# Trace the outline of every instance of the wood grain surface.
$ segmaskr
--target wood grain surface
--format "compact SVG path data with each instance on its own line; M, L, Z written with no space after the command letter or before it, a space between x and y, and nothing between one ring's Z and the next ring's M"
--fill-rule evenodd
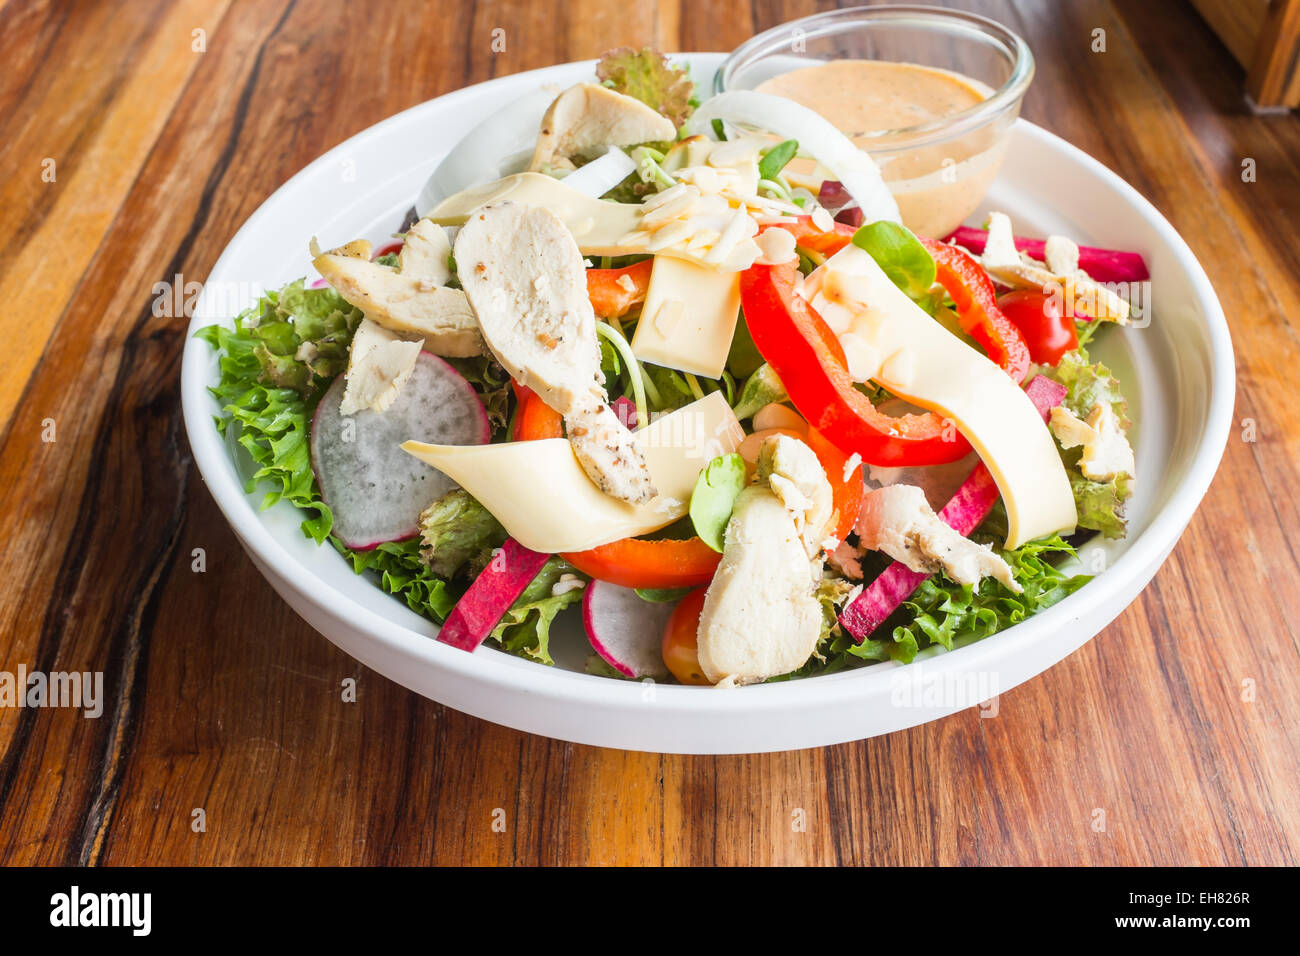
M578 0L340 3L317 0L129 0L122 2L0 2L0 336L0 669L104 671L106 703L97 721L67 709L0 709L0 861L10 864L454 863L1295 864L1300 853L1300 561L1300 413L1295 402L1300 278L1300 120L1253 116L1242 102L1243 71L1188 5L1173 1L962 2L1028 37L1039 64L1023 113L1113 167L1171 219L1208 270L1231 322L1239 375L1236 427L1214 485L1180 543L1144 594L1095 640L1041 677L1002 695L998 717L983 720L975 709L904 733L820 750L751 757L665 757L577 746L501 728L426 701L364 669L311 630L272 591L241 550L196 473L181 423L178 380L186 320L152 315L154 282L202 279L240 224L297 169L347 137L397 111L476 81L641 43L682 50L727 50L763 28L818 8L811 3ZM341 703L340 681L357 678L358 702ZM1105 30L1106 52L1091 53L1093 30ZM495 28L505 30L506 51L491 51ZM205 549L206 571L193 571L193 549Z

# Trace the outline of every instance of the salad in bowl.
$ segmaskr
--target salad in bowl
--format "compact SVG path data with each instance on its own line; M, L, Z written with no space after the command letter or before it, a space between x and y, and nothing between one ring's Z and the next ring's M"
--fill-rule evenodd
M907 663L922 649L1000 632L1086 585L1074 548L1091 536L1123 537L1136 474L1127 405L1115 376L1088 356L1091 339L1131 320L1123 286L1147 278L1137 254L1079 247L1066 236L1020 237L1005 214L942 238L910 232L875 164L827 120L795 102L752 90L727 92L698 103L689 75L652 50L607 53L590 81L521 99L468 136L439 167L395 242L381 247L345 236L307 237L317 273L266 295L249 311L198 333L220 354L217 425L267 506L284 499L303 510L302 531L441 627L435 639L470 652L485 643L547 665L556 616L580 613L592 649L587 669L602 676L727 687L804 677L890 660Z

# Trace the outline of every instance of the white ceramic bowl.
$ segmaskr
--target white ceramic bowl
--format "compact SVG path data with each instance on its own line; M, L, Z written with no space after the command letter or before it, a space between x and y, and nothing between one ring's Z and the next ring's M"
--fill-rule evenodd
M1004 632L946 653L927 651L908 667L884 664L816 678L729 690L626 682L583 674L584 645L578 623L554 640L558 666L551 669L484 646L471 655L433 641L437 628L351 569L331 547L316 547L299 532L300 513L285 503L261 513L258 494L245 495L234 459L212 425L218 406L205 388L217 379L217 358L206 343L190 338L183 359L182 400L192 451L208 488L261 573L307 622L367 667L450 707L514 728L582 743L627 749L690 753L764 752L819 746L886 733L951 714L1033 677L1089 640L1138 595L1175 544L1215 474L1231 424L1234 390L1233 355L1224 315L1208 279L1187 246L1161 214L1115 174L1060 139L1022 120L1015 127L1009 158L984 207L1005 210L1024 234L1066 233L1087 244L1139 250L1151 265L1154 318L1147 329L1108 330L1094 351L1119 372L1134 411L1139 482L1126 541L1085 548L1083 562L1104 572L1064 602ZM209 323L212 308L224 318L254 301L257 286L274 287L311 272L307 244L313 234L326 246L360 236L385 240L397 227L441 155L482 117L546 81L568 85L590 76L591 63L575 63L492 80L414 107L356 135L311 164L278 190L240 229L212 270L190 331ZM708 89L721 54L684 55L702 91Z

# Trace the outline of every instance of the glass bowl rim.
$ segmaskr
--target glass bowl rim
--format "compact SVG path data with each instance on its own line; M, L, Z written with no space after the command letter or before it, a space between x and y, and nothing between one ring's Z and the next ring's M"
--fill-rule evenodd
M978 33L1000 45L1012 61L1011 73L989 98L958 112L919 124L872 132L872 138L905 140L866 148L873 153L916 148L928 141L945 139L979 126L1016 107L1024 95L1035 73L1034 58L1026 41L1003 24L982 15L948 8L923 5L849 6L788 21L756 35L734 49L715 72L713 85L715 94L728 91L727 80L745 61L766 56L787 43L793 30L803 30L805 40L842 34L861 24L897 21L923 27L956 26Z

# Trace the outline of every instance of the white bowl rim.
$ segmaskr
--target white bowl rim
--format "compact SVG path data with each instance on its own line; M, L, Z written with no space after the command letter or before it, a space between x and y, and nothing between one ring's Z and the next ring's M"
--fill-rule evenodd
M182 362L182 414L198 470L222 513L246 548L281 574L305 599L324 607L317 595L327 593L340 604L329 607L332 614L344 612L355 631L404 656L481 685L517 692L537 703L570 701L575 697L608 710L656 714L744 716L816 708L861 697L904 665L888 662L802 680L754 685L725 694L703 687L658 684L652 703L647 703L640 684L543 666L518 667L502 652L489 648L467 654L393 622L331 589L295 559L265 524L238 479L224 443L212 425L213 400L208 391L212 351L207 343L193 336L207 321L196 312L189 326ZM1231 428L1235 396L1235 365L1227 321L1211 283L1187 243L1151 203L1108 167L1059 137L1023 119L1016 120L1024 134L1061 145L1140 213L1186 270L1209 337L1212 387L1205 422L1183 482L1106 572L1065 600L1002 632L925 660L930 673L961 670L978 655L983 667L993 668L1067 624L1085 600L1096 606L1114 600L1124 588L1128 573L1158 567L1180 536L1215 475ZM532 79L541 84L555 70L580 66L595 60L561 64L495 78L413 106L363 130L327 151L284 183L254 211L229 242L210 272L217 275L227 254L271 212L274 197L342 153L377 135L410 113L436 102L452 106L486 87ZM721 62L726 53L673 53L671 58Z

